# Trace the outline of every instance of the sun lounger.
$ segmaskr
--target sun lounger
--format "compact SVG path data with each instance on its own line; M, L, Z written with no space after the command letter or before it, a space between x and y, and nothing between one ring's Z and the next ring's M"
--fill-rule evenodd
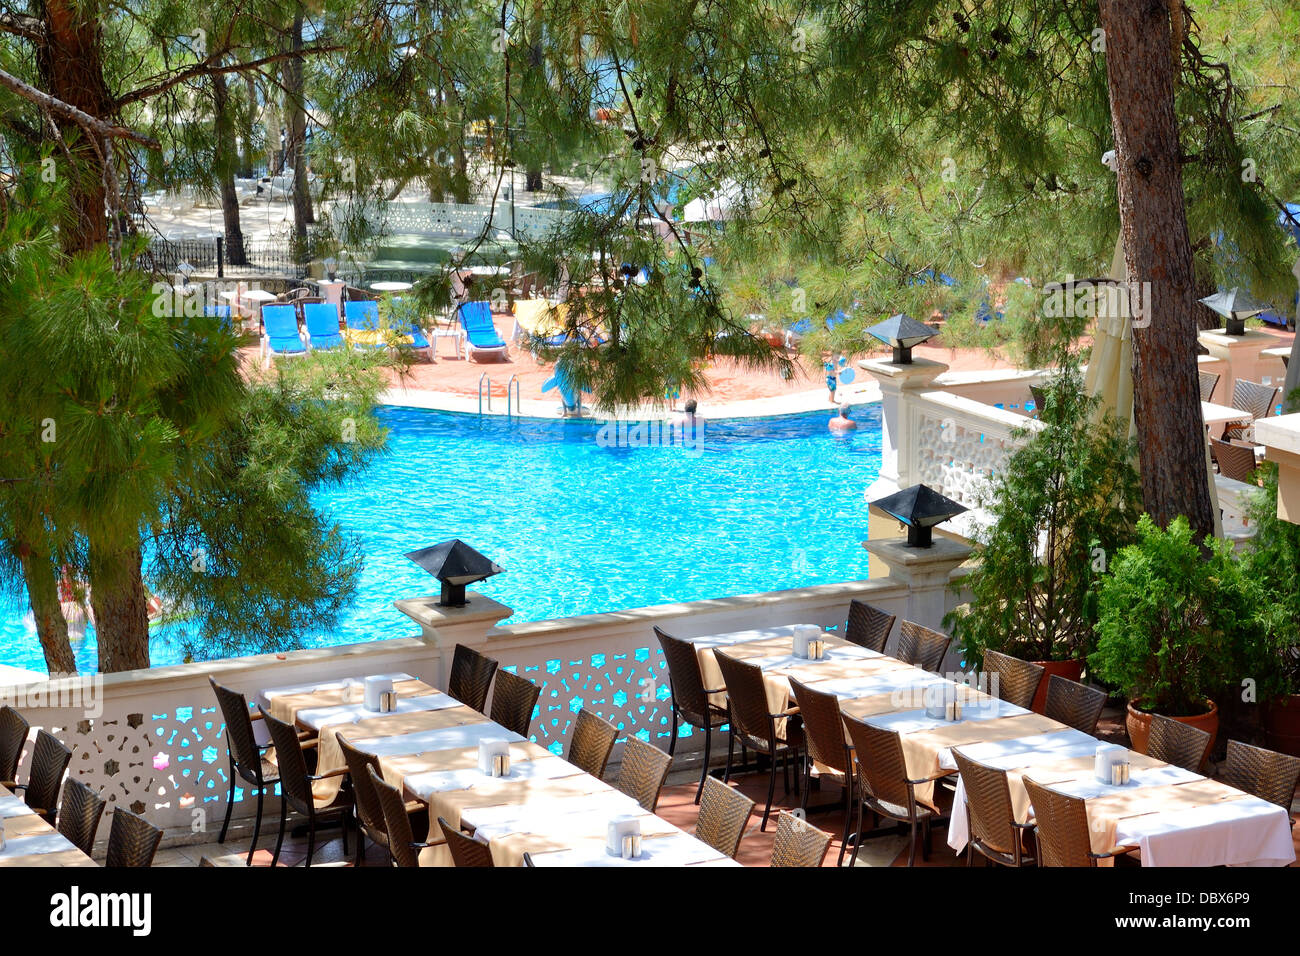
M298 328L296 313L293 305L269 304L261 308L264 331L262 342L263 355L268 359L274 356L300 356L307 352Z

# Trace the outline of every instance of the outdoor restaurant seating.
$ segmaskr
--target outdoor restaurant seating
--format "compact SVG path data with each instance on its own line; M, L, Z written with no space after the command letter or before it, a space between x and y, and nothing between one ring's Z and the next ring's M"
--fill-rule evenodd
M1006 772L971 759L955 748L953 752L965 792L970 837L967 846L967 863L972 865L976 851L992 862L1007 866L1031 865L1035 862L1032 853L1025 852L1024 839L1030 826L1015 822Z
M263 709L263 717L275 746L277 763L280 771L281 809L279 833L272 861L273 866L277 864L281 853L287 824L287 813L290 808L307 817L308 829L308 842L305 866L310 867L315 848L318 823L336 817L343 826L343 852L347 853L347 821L352 808L350 791L341 790L327 798L317 798L315 783L331 777L346 775L347 770L343 768L328 770L321 774L309 774L303 752L304 743L300 739L293 725L277 719Z
M522 736L527 736L541 690L540 686L529 680L509 671L499 670L496 674L490 714L491 720Z
M735 659L720 651L715 654L727 690L731 729L724 782L730 780L735 742L739 738L746 748L767 756L770 762L768 794L759 830L765 830L774 798L777 762L781 762L785 774L786 792L789 792L790 759L798 759L802 734L791 726L786 713L771 713L761 670L758 666ZM798 766L796 762L795 785L798 793Z
M71 759L71 751L49 732L41 728L37 733L27 784L16 784L14 788L23 790L24 799L28 807L48 823L54 825L56 821L56 812L60 789L64 773Z
M495 867L489 846L473 838L450 825L444 818L439 817L437 822L445 838L454 867Z
M1203 402L1208 402L1212 400L1213 393L1221 377L1220 373L1204 371L1198 371L1199 378L1200 400Z
M1050 675L1044 707L1044 715L1089 735L1093 734L1106 701L1106 693L1100 689L1087 686L1058 675Z
M164 832L150 824L142 817L119 805L114 810L104 866L108 868L128 867L133 868L147 868L151 866Z
M854 748L857 768L861 775L857 813L857 827L859 841L855 846L851 865L855 865L863 831L863 807L875 814L906 824L910 827L908 867L914 866L917 844L919 838L923 860L928 859L931 825L938 817L936 810L916 801L915 786L923 781L908 780L900 736L896 732L875 727L865 721L846 715L844 721Z
M16 781L18 768L30 730L30 724L19 711L7 704L0 708L0 784L12 790Z
M451 861L445 842L427 842L415 840L408 808L399 789L386 782L373 765L367 765L364 771L368 786L375 796L380 807L386 831L386 845L392 866L402 868L446 865Z
M938 672L951 641L951 636L905 619L900 626L900 637L897 655L900 660L932 672Z
M104 799L79 780L70 777L65 780L57 817L56 829L87 856L92 853L99 824L106 805Z
M1220 769L1223 781L1229 785L1280 806L1289 811L1300 779L1300 757L1279 753L1230 739L1227 743L1226 760Z
M475 711L485 712L488 693L499 663L465 645L456 644L448 682L447 693Z
M593 713L584 709L578 713L571 736L567 759L573 765L599 779L603 777L609 758L618 735L617 727Z
M658 748L635 737L629 736L626 740L614 785L616 789L636 800L647 812L654 813L657 806L660 794L671 767L672 757Z
M1234 382L1231 406L1249 414L1251 421L1233 422L1226 425L1222 436L1224 440L1234 439L1247 439L1253 434L1254 420L1268 416L1272 410L1274 396L1278 393L1276 386L1259 383L1243 379L1238 379Z
M372 768L378 773L380 769L378 757L355 748L341 735L337 740L348 769L348 774L352 784L357 831L356 864L360 866L364 858L364 846L366 836L375 844L388 848L389 842L387 826L383 808L371 782L367 769ZM428 827L428 816L427 807L416 800L404 803L408 821L408 828L414 830Z
M218 683L210 676L209 680L219 705L225 725L225 735L229 761L229 788L224 819L217 843L224 843L228 830L235 801L237 783L240 779L257 792L257 799L253 833L245 865L251 865L262 823L264 795L269 787L273 791L279 781L279 771L273 759L274 751L272 744L262 745L257 744L252 724L253 719L261 719L261 713L252 714L243 695Z
M770 863L771 867L817 867L821 865L832 839L831 835L786 812L780 812Z
M811 784L811 775L814 767L840 785L844 804L841 846L837 862L842 863L848 842L855 796L852 749L846 740L838 698L833 694L820 692L792 677L789 680L793 696L802 716L805 746L805 778L800 807L806 808Z
M850 608L844 634L846 640L882 654L897 616L863 601L853 599L850 603Z
M1086 808L1084 799L1067 795L1038 784L1026 776L1023 781L1029 796L1036 820L1035 839L1038 852L1038 865L1052 867L1096 867L1099 860L1119 855L1115 852L1095 853L1092 848Z
M1208 752L1212 739L1211 734L1190 725L1156 713L1151 721L1147 755L1193 772L1199 772Z
M1244 482L1252 482L1258 466L1253 445L1236 441L1225 441L1211 437L1210 442L1212 455L1219 468L1219 473L1225 477Z
M705 779L694 836L729 857L735 858L749 818L757 803L738 790L712 777Z
M990 683L995 675L997 679L996 692L1001 699L1020 707L1030 708L1036 695L1044 675L1044 668L1040 666L994 650L986 650L984 656L984 670L990 677Z
M700 803L708 773L711 754L713 729L727 725L728 717L726 710L711 701L710 695L721 693L724 688L705 688L698 658L693 645L668 634L656 626L654 632L661 646L669 670L672 716L672 727L668 752L670 756L674 754L678 738L679 724L683 722L704 730L704 753L700 781L695 798L696 804Z

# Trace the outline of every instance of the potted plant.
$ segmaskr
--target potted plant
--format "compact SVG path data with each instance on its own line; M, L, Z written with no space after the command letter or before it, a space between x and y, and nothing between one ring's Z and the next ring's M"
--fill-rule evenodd
M1130 540L1139 509L1140 489L1126 430L1109 417L1096 423L1097 400L1085 396L1077 366L1067 362L1047 388L1045 406L1039 410L1041 428L1015 453L984 495L984 505L994 520L975 539L980 551L979 563L957 586L970 590L970 602L950 613L944 622L961 643L964 667L978 667L987 648L1041 664L1047 672L1032 706L1041 713L1051 673L1079 681L1086 656L1093 650L1097 587L1110 556Z
M1180 516L1162 530L1146 514L1138 521L1136 542L1120 550L1100 587L1097 649L1088 660L1099 679L1123 689L1128 696L1127 728L1133 749L1145 754L1152 712L1196 726L1212 734L1207 754L1218 731L1218 708L1215 701L1250 670L1249 662L1268 641L1262 589L1249 577L1225 540L1207 539L1202 547L1195 538L1185 517Z

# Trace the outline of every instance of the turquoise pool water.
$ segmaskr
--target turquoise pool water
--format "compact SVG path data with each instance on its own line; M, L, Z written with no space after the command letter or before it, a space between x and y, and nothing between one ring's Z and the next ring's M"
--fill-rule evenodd
M764 419L705 422L698 449L677 444L611 448L598 423L515 420L390 407L379 412L390 434L390 453L349 485L320 494L318 503L363 542L366 560L357 600L332 631L303 636L303 646L321 646L408 635L419 629L391 606L394 599L436 592L438 583L403 557L404 553L454 536L464 539L507 570L476 587L514 609L517 622L855 579L867 576L865 487L878 475L880 460L879 405L856 409L861 428L847 437L835 437L825 426L831 411ZM39 643L24 624L25 598L0 598L0 662L44 670ZM93 627L75 647L82 669L97 667ZM179 654L160 636L152 652L154 664L175 663Z

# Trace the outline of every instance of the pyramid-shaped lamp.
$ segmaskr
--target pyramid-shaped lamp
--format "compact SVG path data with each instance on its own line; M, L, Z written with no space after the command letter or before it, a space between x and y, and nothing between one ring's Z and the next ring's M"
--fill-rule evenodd
M1225 334L1239 336L1245 335L1245 319L1258 315L1267 310L1266 306L1235 287L1228 291L1219 291L1198 301L1225 318Z
M465 590L467 585L502 572L504 569L459 539L452 539L404 555L441 582L440 607L463 607L468 603Z
M896 518L907 527L907 547L928 548L933 544L932 529L936 525L969 509L922 484L917 484L888 496L868 503Z
M900 313L866 329L867 333L891 346L893 350L893 363L898 364L912 364L911 349L936 335L937 331L931 327Z

